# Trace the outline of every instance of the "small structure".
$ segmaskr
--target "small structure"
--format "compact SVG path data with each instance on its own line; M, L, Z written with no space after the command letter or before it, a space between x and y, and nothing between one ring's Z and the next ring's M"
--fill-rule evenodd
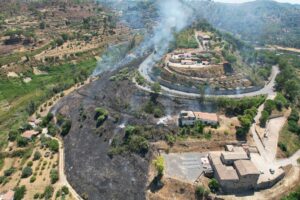
M23 132L21 136L28 139L31 139L39 134L39 132L34 130L28 130L24 132Z
M197 61L196 61L185 59L186 60L181 60L181 64L184 65L196 65L197 63Z
M0 200L13 200L14 198L14 196L15 192L11 190L7 191L6 193L2 194L0 194Z
M249 160L249 158L245 151L240 151L242 152L222 152L221 155L221 159L224 164L228 165L232 165L235 161L240 160Z

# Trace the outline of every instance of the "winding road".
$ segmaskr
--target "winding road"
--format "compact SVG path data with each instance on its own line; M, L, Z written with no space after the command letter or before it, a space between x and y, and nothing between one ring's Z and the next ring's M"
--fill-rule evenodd
M276 76L280 73L279 67L277 66L272 66L272 70L271 75L268 82L267 83L262 89L252 92L240 94L226 95L206 95L204 96L211 97L221 97L236 98L251 97L261 95L275 95L275 93L273 89L275 85L275 80ZM139 73L143 76L148 83L152 84L155 82L151 79L150 75L152 68L153 64L158 60L154 53L153 53L147 57L144 62L140 65L138 69ZM197 98L201 97L201 95L196 93L190 93L172 89L161 85L161 93L171 96L178 97L188 97ZM137 84L135 85L141 89L147 91L151 91L150 87L141 86Z

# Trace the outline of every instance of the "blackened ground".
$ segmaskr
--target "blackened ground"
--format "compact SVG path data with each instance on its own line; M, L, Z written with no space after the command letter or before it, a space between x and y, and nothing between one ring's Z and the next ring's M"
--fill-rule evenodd
M110 142L119 134L124 134L124 130L119 127L122 124L149 126L153 131L149 140L152 141L163 139L166 133L177 133L177 127L156 127L156 120L150 115L145 114L142 110L143 105L149 100L149 95L138 90L130 80L117 81L110 81L109 78L118 72L107 72L98 80L65 97L56 105L52 111L56 113L59 112L69 117L72 121L72 127L70 133L64 138L66 174L70 183L80 195L87 195L89 200L114 199L135 199L140 200L145 199L145 191L148 186L147 179L148 169L150 157L150 152L144 157L131 153L114 156L111 159L107 154ZM178 113L181 109L188 109L212 111L214 107L210 105L203 105L196 100L191 100L171 99L168 97L160 96L157 100L165 109L168 114ZM105 107L109 112L109 117L101 127L97 128L94 118L94 111L96 107ZM137 61L128 66L131 70L138 65L141 61ZM82 116L86 115L86 119Z

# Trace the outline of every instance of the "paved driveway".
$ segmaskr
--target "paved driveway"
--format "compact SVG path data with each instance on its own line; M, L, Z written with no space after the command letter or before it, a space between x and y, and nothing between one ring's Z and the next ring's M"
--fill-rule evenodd
M192 152L194 153L178 153L162 154L165 160L165 174L166 176L175 178L187 181L188 182L195 182L198 178L203 172L203 166L201 160L201 158L206 157L207 159L208 153L198 153Z

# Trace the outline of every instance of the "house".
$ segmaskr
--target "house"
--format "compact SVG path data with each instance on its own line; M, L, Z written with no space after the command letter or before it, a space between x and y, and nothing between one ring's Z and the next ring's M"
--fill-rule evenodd
M28 139L31 139L39 134L39 132L34 130L28 130L24 132L23 132L21 136Z
M11 190L7 191L6 193L2 194L0 194L0 200L13 200L14 198L14 194L15 192Z
M179 117L179 124L182 126L189 125L187 126L193 125L194 125L194 124L196 120L196 118L193 112L191 111L181 111Z
M213 125L217 125L219 121L217 114L213 113L198 112L188 111L181 111L179 117L179 124L182 126L188 125L189 126L194 125L196 121L200 121L205 124Z

